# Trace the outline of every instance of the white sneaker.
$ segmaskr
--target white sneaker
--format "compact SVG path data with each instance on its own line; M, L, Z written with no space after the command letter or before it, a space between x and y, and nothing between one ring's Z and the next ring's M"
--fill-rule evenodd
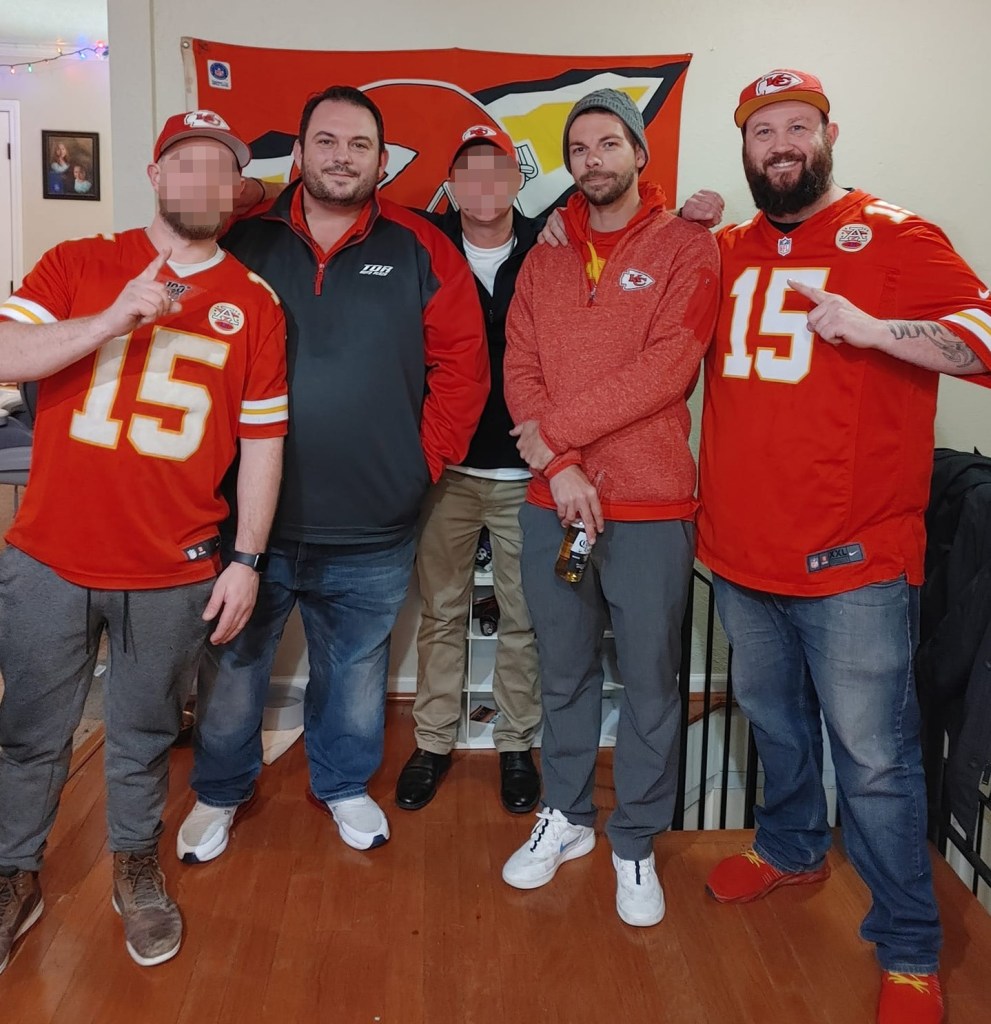
M386 843L390 836L388 820L379 806L369 795L365 794L360 796L343 800L322 802L332 816L338 827L342 840L351 847L360 850L365 850L378 847Z
M232 824L240 806L222 808L214 807L197 800L193 808L181 824L177 837L177 857L186 864L203 863L209 861L221 855L227 847Z
M617 876L616 906L619 917L630 926L645 927L656 925L663 919L665 912L665 903L663 891L655 870L655 862L653 852L647 859L634 861L621 859L613 852L612 860Z
M534 889L550 882L561 864L588 854L594 848L596 840L593 827L571 824L559 811L547 808L537 813L537 821L527 842L508 859L502 871L502 878L507 884L520 889Z

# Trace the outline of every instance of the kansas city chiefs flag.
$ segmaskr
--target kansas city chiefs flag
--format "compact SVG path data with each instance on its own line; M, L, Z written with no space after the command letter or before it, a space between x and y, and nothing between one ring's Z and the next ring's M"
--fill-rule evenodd
M506 132L515 143L525 181L516 204L528 216L538 216L563 203L575 186L563 163L561 139L567 113L579 97L606 86L625 91L642 110L651 157L643 177L661 185L672 204L677 197L677 162L682 92L691 55L586 57L512 54L460 49L373 51L307 51L258 48L187 38L182 40L188 107L215 110L251 145L253 159L244 174L276 181L289 181L294 174L291 152L303 106L308 97L336 83L357 86L382 110L389 158L383 188L388 197L406 206L444 210L449 159L462 133L472 126L493 126Z

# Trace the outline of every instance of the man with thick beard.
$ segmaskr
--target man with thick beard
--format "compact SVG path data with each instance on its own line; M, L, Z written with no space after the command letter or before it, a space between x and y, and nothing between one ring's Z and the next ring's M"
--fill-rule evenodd
M242 553L263 551L279 487L287 413L284 317L269 287L216 245L242 185L239 171L250 159L249 147L211 110L170 117L158 139L148 174L159 206L149 228L63 243L46 253L0 310L0 378L39 382L30 480L0 560L0 665L5 687L0 708L0 973L6 967L13 943L38 920L44 906L37 876L69 766L73 738L90 686L102 634L109 645L109 666L104 682L108 833L113 859L113 906L122 915L127 951L143 967L161 963L176 955L183 935L180 911L166 890L157 851L167 790L169 749L180 728L182 708L204 644L229 642L246 623L258 591L258 576L243 553L220 572L218 527L228 512L218 488L240 445L237 493L241 512L234 546Z
M700 471L699 557L712 569L716 603L733 650L734 694L752 724L766 779L752 848L719 863L708 877L707 890L720 902L751 902L782 886L822 882L830 874L821 718L829 734L846 853L871 892L872 904L860 934L874 944L883 974L877 1016L879 1024L933 1024L943 1017L937 966L941 937L926 841L926 801L913 670L938 374L983 374L991 364L991 306L986 289L937 227L899 206L833 182L831 149L839 133L819 79L804 72L777 69L744 88L734 117L743 134L743 161L758 212L752 220L720 233L723 302L712 350L707 354Z
M188 864L209 861L224 852L235 815L252 797L262 761L261 728L273 661L288 615L299 602L310 662L305 717L311 799L334 820L344 844L366 851L389 840L389 823L366 786L382 760L390 636L411 576L417 515L430 483L464 458L488 394L489 368L484 326L471 272L453 244L433 225L376 193L388 159L381 113L370 98L351 86L333 86L306 102L293 154L302 178L284 190L270 210L235 224L223 244L272 284L287 310L290 425L283 482L257 606L245 631L233 643L210 649L200 676L192 785L198 799L178 832L177 855Z
M671 826L676 796L680 705L677 677L681 628L693 564L696 468L688 443L690 420L687 405L716 317L718 270L716 244L707 231L667 213L661 188L640 179L649 156L641 112L625 92L605 88L580 99L566 119L563 157L579 188L563 212L568 245L533 249L521 271L507 323L505 394L523 456L534 473L520 517L524 537L521 563L524 592L537 635L544 719L542 754L544 803L530 836L503 866L503 881L525 890L550 883L560 864L591 852L595 844L593 788L601 718L603 630L610 615L623 682L614 765L616 807L606 826L616 877L616 911L625 923L641 927L655 925L664 917L664 895L654 866L653 837ZM565 526L581 519L593 548L583 578L572 584L554 574Z

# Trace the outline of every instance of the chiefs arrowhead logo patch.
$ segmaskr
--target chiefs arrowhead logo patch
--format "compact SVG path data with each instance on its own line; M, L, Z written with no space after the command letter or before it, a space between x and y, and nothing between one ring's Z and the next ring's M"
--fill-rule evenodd
M641 290L654 284L655 280L649 275L632 267L622 272L619 280L620 286L623 290L631 291L636 290Z

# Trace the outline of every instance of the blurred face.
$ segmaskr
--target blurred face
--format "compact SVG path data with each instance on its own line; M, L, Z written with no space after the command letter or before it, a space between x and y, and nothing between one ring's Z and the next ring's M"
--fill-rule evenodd
M301 172L304 187L311 197L328 205L345 208L360 207L371 197L386 168L387 154L380 146L375 120L368 110L343 101L329 100L318 105L314 110L301 145L298 139L294 147L294 159Z
M756 206L770 217L793 215L812 205L826 193L832 182L832 144L836 139L838 130L836 124L824 124L821 112L812 105L798 101L784 101L761 108L750 117L744 126L743 155L744 168Z
M55 153L55 159L59 162L66 162L68 158L68 150L64 143L60 143L56 146Z
M615 202L637 187L638 172L644 165L646 158L642 150L629 142L623 122L616 116L603 112L591 111L576 117L569 130L568 147L571 174L591 205L606 206Z
M75 180L83 181L87 179L87 174L85 168L77 164L73 169L73 172Z
M209 139L188 139L171 146L161 157L157 165L150 165L149 174L157 195L160 215L179 237L191 241L215 238L221 234L233 210L235 200L242 186L241 176L233 152L222 143Z
M456 201L464 219L480 224L487 224L500 220L511 209L522 184L522 177L519 169L511 158L489 143L472 144L461 151L454 165L450 181Z

